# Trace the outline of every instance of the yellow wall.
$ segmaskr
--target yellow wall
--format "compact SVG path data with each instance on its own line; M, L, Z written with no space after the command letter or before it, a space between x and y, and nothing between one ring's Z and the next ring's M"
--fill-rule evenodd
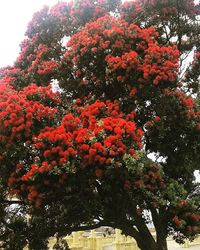
M140 250L137 245L136 241L131 237L129 236L127 237L121 234L121 230L117 229L115 229L115 234L105 236L98 236L98 234L93 230L92 229L88 237L83 236L84 232L80 231L78 232L74 232L69 236L67 236L64 238L67 242L71 250ZM200 244L200 236L199 236L192 242L186 241L183 247L185 248L189 248L193 245ZM55 238L50 238L49 241L49 249L52 250L53 245L57 242ZM28 250L27 246L24 250Z
M71 250L140 250L137 246L136 242L133 238L129 237L124 237L126 236L121 235L121 231L119 229L115 229L115 234L113 235L107 236L105 237L101 236L97 236L94 230L92 230L89 237L84 237L82 236L83 232L73 232L71 236L68 236L63 239L66 239L69 246ZM55 243L55 239L51 239L50 241L49 239L49 246L51 250L53 248L52 247Z

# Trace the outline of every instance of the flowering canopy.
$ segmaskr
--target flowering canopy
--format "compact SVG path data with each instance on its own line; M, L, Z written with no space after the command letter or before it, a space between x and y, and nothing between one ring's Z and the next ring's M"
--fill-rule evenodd
M108 88L106 95L109 95L110 90L115 91L116 88L121 90L121 96L125 93L128 94L132 88L137 89L142 88L146 85L161 85L160 89L166 87L166 84L173 84L176 78L178 67L178 50L174 47L159 46L156 41L158 34L153 27L146 29L141 29L133 23L129 25L124 19L108 16L104 16L96 21L88 24L71 38L67 44L67 52L65 53L66 63L69 63L74 70L75 79L79 81L81 85L92 87L96 86L97 91L104 91ZM96 62L98 58L101 58L101 63Z
M121 165L125 154L129 155L133 157L137 157L136 150L142 147L141 140L143 134L142 130L136 128L135 123L121 113L117 102L113 103L107 101L106 104L97 100L94 104L83 107L75 105L76 114L67 113L63 118L60 125L56 128L50 127L46 127L37 135L32 135L32 144L30 141L29 150L31 155L31 159L20 159L16 166L16 169L8 180L8 185L13 193L17 195L27 196L29 201L34 201L37 207L41 202L41 198L48 195L48 189L52 181L56 181L54 175L58 176L58 182L61 186L64 185L68 174L73 174L82 169L88 167L92 167L94 175L101 177L102 171L108 168L115 168ZM40 189L44 189L43 185L48 185L44 193L38 193ZM53 113L50 117L47 109L45 115L52 119ZM33 107L34 113L38 114L34 103ZM23 121L21 121L21 127L16 129L16 131L21 131ZM26 117L30 119L29 109ZM13 132L9 137L13 139ZM14 136L21 139L18 134ZM43 111L40 106L40 112ZM43 179L43 182L37 181Z
M23 225L28 231L19 233L16 229L15 237L27 237L31 248L46 248L46 239L56 233L63 235L74 229L89 228L105 225L121 228L125 234L133 235L142 250L167 250L166 239L170 233L180 243L186 238L191 239L200 231L198 186L195 182L194 171L199 170L200 154L200 134L199 87L198 83L200 62L198 36L199 32L195 17L198 13L197 7L190 1L164 1L131 1L123 3L117 0L84 1L60 2L51 8L45 7L39 12L35 14L27 29L27 38L22 42L20 54L13 66L0 70L0 169L3 204L9 204L8 197L18 198L21 210L30 212L32 218L28 223L23 219ZM187 53L195 49L194 60L185 71L181 66ZM146 226L152 218L157 234L156 242ZM8 227L8 238L13 239L9 228L2 219L3 230ZM160 160L149 158L150 152ZM35 229L41 222L40 229ZM152 8L156 12L152 16ZM6 206L2 209L9 210Z

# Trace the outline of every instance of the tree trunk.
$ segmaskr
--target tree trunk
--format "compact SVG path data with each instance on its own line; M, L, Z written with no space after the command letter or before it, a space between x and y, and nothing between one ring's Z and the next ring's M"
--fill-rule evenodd
M153 237L149 231L148 235L147 233L143 233L138 231L134 228L128 229L128 231L127 228L124 230L123 230L126 234L131 236L136 240L138 247L142 250L158 250L157 245ZM163 249L158 249L161 250Z
M136 241L138 246L141 250L168 250L167 244L167 240L165 235L163 234L158 234L156 240L151 236L143 234L140 232L138 232L138 234L133 233L133 235L129 230L129 235L133 237Z
M28 246L30 250L34 250L39 249L47 250L48 248L48 239L41 239L38 237L36 238L32 238L34 239L30 240Z
M159 234L157 236L157 241L156 246L157 244L157 250L168 250L167 244L167 240L165 235Z
M167 226L165 216L165 210L161 209L158 212L155 208L151 208L152 219L155 227L156 233L156 250L167 250L167 235L166 228Z
M136 240L137 242L138 247L142 250L157 250L156 245L156 243L155 242L151 242L147 240L144 238L143 240L139 241Z
M139 241L137 240L136 239L139 248L142 250L168 250L167 246L167 242L166 239L161 240L163 241L158 242L154 242L150 241L145 238L142 238L144 239Z
M162 236L158 237L157 238L157 242L153 241L152 240L145 237L141 237L141 239L137 240L136 239L139 248L142 250L168 250L166 237Z

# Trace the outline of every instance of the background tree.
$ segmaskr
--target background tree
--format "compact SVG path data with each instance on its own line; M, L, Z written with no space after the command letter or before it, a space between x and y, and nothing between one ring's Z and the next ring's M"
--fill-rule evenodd
M75 230L95 228L102 225L120 228L124 234L133 236L142 250L167 250L166 237L171 234L177 242L182 243L186 238L191 239L200 231L199 196L199 184L195 182L194 171L199 170L200 154L199 68L200 63L199 44L198 6L189 0L179 1L133 1L122 3L118 1L98 0L100 1L76 1L68 3L61 2L51 8L45 7L33 17L27 28L26 39L22 42L20 54L13 66L1 69L0 114L1 190L1 239L6 249L21 249L28 241L30 249L47 248L47 239L55 234L59 238ZM152 220L155 227L157 239L153 238L147 225ZM193 62L186 65L187 55L193 56ZM154 161L148 156L154 153ZM12 245L14 238L16 243Z

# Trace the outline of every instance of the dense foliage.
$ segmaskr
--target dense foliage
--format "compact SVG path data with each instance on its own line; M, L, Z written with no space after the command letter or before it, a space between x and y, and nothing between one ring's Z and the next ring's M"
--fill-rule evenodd
M120 228L124 234L133 236L142 250L167 250L166 237L171 234L177 242L183 243L186 238L191 240L200 232L199 185L195 180L195 171L200 171L200 131L199 74L200 70L199 7L191 0L139 0L122 3L118 0L76 1L66 3L62 1L51 8L45 7L34 15L26 30L26 39L22 42L20 54L13 65L2 69L0 73L0 177L1 192L0 201L0 239L5 249L22 249L28 242L30 249L46 249L48 237L56 235L58 240L55 249L67 249L67 246L61 246L59 238L74 230L92 229L102 225ZM152 220L157 234L155 241L147 227Z

